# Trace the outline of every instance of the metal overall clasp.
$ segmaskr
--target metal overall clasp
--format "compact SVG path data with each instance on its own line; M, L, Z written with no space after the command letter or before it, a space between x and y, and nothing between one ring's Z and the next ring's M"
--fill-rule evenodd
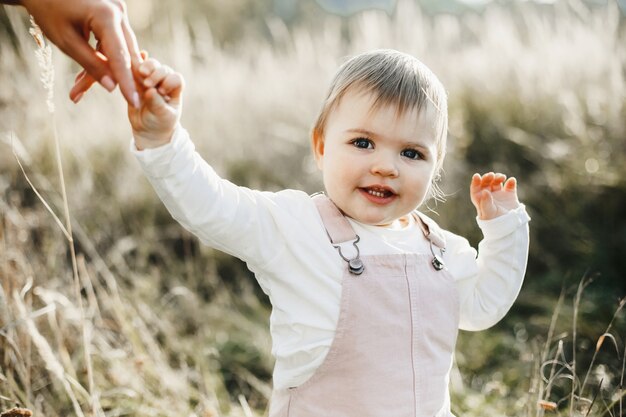
M442 258L435 254L435 252L433 246L434 246L432 241L430 241L430 249L433 256L433 258L431 262L435 270L440 271L445 268L445 265L442 259ZM445 248L440 248L441 255L443 256L444 252L445 252Z
M360 240L360 236L356 235L356 239L352 242L357 252L355 257L349 259L343 255L340 245L333 245L338 251L342 259L348 263L349 272L355 275L360 275L364 272L365 267L363 263L360 258L360 251L357 244Z

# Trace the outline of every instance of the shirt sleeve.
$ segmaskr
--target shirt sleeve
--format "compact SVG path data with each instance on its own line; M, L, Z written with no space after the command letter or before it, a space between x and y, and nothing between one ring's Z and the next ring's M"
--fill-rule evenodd
M153 149L137 150L134 140L131 141L131 151L136 157L147 178L174 219L196 236L205 244L240 258L250 265L252 269L262 268L273 261L283 250L285 246L284 231L295 227L289 221L294 218L290 213L306 209L301 207L308 198L305 193L293 190L287 190L276 193L258 191L238 186L218 176L213 169L197 152L186 130L177 125L171 143ZM265 291L264 283L260 282Z
M521 288L526 269L528 255L529 239L528 223L530 219L523 205L502 216L489 220L476 219L484 237L478 247L478 253L465 238L446 232L447 248L444 258L448 267L456 282L460 300L460 329L474 331L481 330L491 327L504 317L517 297Z

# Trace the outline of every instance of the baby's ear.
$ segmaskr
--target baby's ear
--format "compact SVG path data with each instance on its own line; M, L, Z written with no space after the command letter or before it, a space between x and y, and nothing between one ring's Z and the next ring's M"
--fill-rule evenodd
M315 160L318 168L322 169L322 161L324 153L324 138L322 133L318 130L314 130L311 136L312 148Z

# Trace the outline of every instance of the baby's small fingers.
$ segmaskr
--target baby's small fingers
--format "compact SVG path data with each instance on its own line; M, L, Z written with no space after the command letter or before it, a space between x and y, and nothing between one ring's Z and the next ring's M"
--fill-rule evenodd
M480 205L482 210L484 211L489 205L493 203L493 194L491 193L487 190L482 190L480 196Z
M164 98L159 95L156 89L151 88L146 91L144 98L147 109L154 114L159 114L164 106Z
M471 193L475 193L479 191L481 189L480 184L481 186L481 180L482 178L480 174L476 173L472 176L470 184L470 191Z
M149 57L148 51L142 50L139 53L139 60L133 60L131 67L134 76L136 80L138 80L144 77L144 75L141 71L141 66Z
M494 182L497 182L502 183L505 181L506 177L506 175L501 173L497 173L495 174L494 175Z
M511 177L507 179L507 180L504 184L504 189L508 191L512 191L516 189L517 183L516 179L517 178Z
M489 188L491 185L494 179L495 175L493 172L490 172L483 175L481 181L481 187L484 188Z
M162 95L170 95L174 92L182 87L182 77L179 73L174 72L168 73L165 77L160 83L158 87L158 92Z
M494 178L491 184L491 190L494 191L501 190L502 186L506 179L506 175L499 173L495 174Z
M143 85L148 88L158 86L165 78L169 74L173 72L168 66L163 65L158 67L143 81Z
M141 75L145 77L147 77L151 75L157 68L161 66L161 65L158 61L153 58L147 58L140 64L138 70Z

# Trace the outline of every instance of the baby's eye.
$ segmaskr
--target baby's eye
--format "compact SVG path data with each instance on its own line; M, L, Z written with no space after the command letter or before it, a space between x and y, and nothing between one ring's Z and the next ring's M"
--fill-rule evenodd
M414 149L406 149L401 152L401 155L410 159L418 160L419 159L424 159L423 154L422 154L418 151Z
M355 147L363 149L373 149L373 144L371 140L363 138L358 138L356 139L355 139L351 142Z

